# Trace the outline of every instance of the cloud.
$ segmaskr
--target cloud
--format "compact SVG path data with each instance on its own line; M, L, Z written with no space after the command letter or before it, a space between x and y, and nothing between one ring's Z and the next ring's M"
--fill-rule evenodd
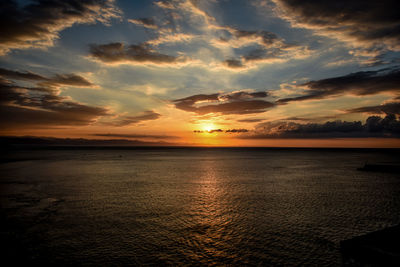
M245 133L250 131L246 129L230 129L225 131L227 133Z
M223 63L226 67L236 69L234 68L240 69L245 67L242 62L241 60L235 59L228 59L224 61L223 62Z
M257 92L237 91L235 92L225 94L221 93L207 95L203 94L190 96L185 98L174 100L175 106L177 108L185 111L192 112L202 115L212 113L219 113L224 115L229 114L248 114L265 112L269 108L276 106L272 103L267 101L256 99L259 98L263 98L267 96L267 92ZM206 102L211 102L211 104L203 104Z
M0 67L0 76L9 78L13 79L22 80L43 81L47 81L49 79L45 77L31 72L22 72L5 69Z
M128 19L128 22L141 26L145 27L146 28L154 29L158 29L158 27L153 18L141 18L137 19Z
M215 17L210 14L211 6L218 1L209 1L183 0L181 1L164 1L156 2L156 5L160 7L169 14L179 12L179 19L174 20L174 31L178 31L187 28L187 22L190 21L191 26L196 28L197 31L204 33L194 37L190 35L186 36L182 35L184 33L170 34L164 34L169 31L166 31L160 26L160 37L154 40L147 41L148 44L157 45L161 43L173 42L187 42L195 40L199 40L220 49L225 59L221 61L218 67L234 71L239 71L254 67L260 64L267 64L287 61L293 59L301 59L309 56L310 54L308 47L287 43L285 40L274 33L266 30L247 30L227 25L220 25ZM254 51L248 54L248 49L244 52L236 48L248 47ZM165 25L170 26L169 22Z
M161 44L180 43L187 43L193 40L198 36L192 34L184 33L175 33L161 32L161 34L158 38L146 41L146 44L150 45L157 46Z
M287 46L287 45L283 39L278 37L277 35L271 32L263 30L253 31L244 30L229 26L223 26L213 25L212 28L229 33L225 36L213 41L215 45L220 46L225 46L229 45L230 47L237 48L257 44L267 49L274 48L279 48Z
M108 109L100 107L86 105L81 103L75 102L66 97L58 96L51 88L41 87L22 87L1 78L0 83L0 124L3 129L31 127L55 126L66 125L88 125L94 123L99 117L109 115Z
M53 84L56 85L65 85L76 86L91 87L95 85L93 84L86 79L81 76L74 74L56 74L55 76L49 79L48 79L47 83L51 85Z
M162 54L155 51L145 44L133 45L126 46L122 43L112 43L100 45L94 44L90 46L90 56L102 62L110 64L124 64L128 63L139 64L145 64L147 63L159 65L166 64L177 64L182 63L186 61L186 59L182 57L178 57Z
M310 54L308 47L288 43L283 39L271 32L263 30L251 31L239 29L229 26L223 26L213 25L212 28L225 34L221 37L212 40L211 44L217 47L224 48L237 48L255 46L255 48L240 55L236 58L225 59L222 63L225 67L233 69L242 69L250 67L254 64L284 62L293 59L300 59L308 57Z
M17 80L26 80L36 82L40 82L40 84L48 86L54 86L65 85L74 86L87 87L91 87L96 86L86 79L81 76L74 74L56 74L52 77L49 78L32 72L23 72L5 69L0 67L0 76L6 78Z
M232 70L239 70L251 68L255 67L260 64L264 64L281 63L296 59L303 59L309 56L311 53L308 47L297 46L293 45L294 46L287 46L286 48L280 47L272 48L268 49L261 47L251 50L241 55L237 58L233 58L222 61L222 65Z
M216 133L221 133L225 131L221 129L212 129L210 130L205 130L207 131L199 130L195 130L192 132L197 133L210 133L210 134L214 133L218 132Z
M210 134L218 132L219 133L224 133L222 132L229 133L245 133L250 131L246 129L230 129L226 130L218 129L213 129L211 130L195 130L192 132L197 133L210 133Z
M299 96L280 99L276 102L282 104L293 101L300 101L316 99L321 99L348 94L361 96L368 95L372 95L386 92L398 95L400 92L400 71L399 67L394 69L384 69L373 71L364 71L350 74L343 76L307 82L299 86L306 89L306 94Z
M50 78L31 72L22 72L0 68L0 111L1 119L0 124L3 128L36 127L70 125L79 126L89 125L95 123L117 127L136 124L144 121L158 119L161 115L153 111L146 111L141 114L135 116L131 116L124 114L112 114L108 108L87 105L74 101L68 97L58 95L61 91L56 87L61 85L80 86L94 86L93 84L82 77L74 74L56 74ZM37 85L22 86L8 79L27 81Z
M175 9L175 7L171 1L167 1L163 0L165 1L160 1L154 2L155 5L161 8L166 9Z
M352 113L360 113L379 114L393 114L400 115L400 102L393 102L389 103L386 103L381 105L373 106L357 107L359 108L348 109L347 112Z
M315 116L315 114L310 115L312 116L306 117L297 117L299 116L288 117L281 120L290 121L307 121L311 122L311 121L315 122L316 121L320 121L330 119L335 119L341 115L343 114L338 114L322 116Z
M58 92L50 87L27 87L19 86L10 81L0 78L0 115L1 113L0 125L5 129L14 128L33 127L56 126L67 125L80 126L89 125L97 122L104 125L119 127L135 124L145 121L158 119L161 115L153 111L146 111L141 114L135 116L111 114L108 108L87 105L73 101L70 98L58 95Z
M135 124L142 123L140 122L151 120L155 120L162 116L160 114L150 110L146 111L139 115L135 116L118 116L118 118L110 122L106 122L103 124L107 125L119 127Z
M9 0L2 0L0 6L0 55L5 54L13 49L42 48L54 45L54 41L59 38L59 32L76 24L90 24L98 22L106 24L113 18L119 18L120 12L114 5L114 0L93 0L71 1L55 0L51 1L41 0L35 0L24 6L19 5L17 1Z
M163 19L174 23L161 23L158 32L160 37L146 42L147 44L155 46L166 43L186 43L195 41L199 41L203 47L207 43L221 50L220 52L225 59L217 63L215 68L221 68L233 71L241 71L256 67L261 64L267 64L280 62L284 62L294 59L301 59L309 56L310 54L308 47L287 43L284 39L269 31L263 30L246 30L227 25L219 25L216 18L210 14L211 7L218 1L181 0L183 1L161 1L154 3L159 7L168 15ZM202 33L196 35L179 32L188 28L188 21L191 28L195 28L197 33ZM173 19L173 14L178 14L177 18ZM249 47L244 51L238 48ZM248 49L254 50L249 54Z
M259 98L264 98L268 96L267 92L263 91L258 92L238 91L219 95L218 99L224 101L234 101L246 99Z
M284 138L330 138L383 137L400 137L400 121L396 119L395 115L391 114L383 118L376 116L369 117L363 125L361 121L355 121L351 122L345 121L330 121L323 123L312 123L302 124L294 122L281 121L260 123L256 128L255 131L250 134L238 136L242 139L261 139Z
M64 102L60 101L52 103L54 104L58 103L58 107L53 106L46 109L33 109L27 106L12 106L0 105L0 112L1 116L0 121L1 128L4 130L8 129L29 128L36 128L54 126L63 126L67 125L72 126L85 126L93 123L101 116L107 115L107 110L100 107L94 107L72 102Z
M95 133L97 134L92 134L92 136L102 137L129 138L149 139L174 139L179 137L166 135L161 135L143 134L124 134L106 133Z
M201 9L199 3L201 3L201 1L195 0L185 0L187 1L182 1L178 6L182 9L190 13L203 19L206 24L208 26L215 23L216 21L214 17L212 16L207 12ZM205 1L203 1L203 3L208 3Z
M247 118L249 119L244 119L236 120L239 122L250 123L261 122L265 120L266 119L254 118Z
M381 49L400 50L400 16L398 11L400 8L400 2L395 0L385 0L379 1L373 0L357 1L337 0L339 1L299 0L272 0L276 5L276 10L279 15L290 22L293 26L305 28L313 30L318 34L327 36L341 40L355 46L365 48L369 48L373 47Z
M181 103L186 103L189 105L193 105L197 102L204 101L217 101L219 96L219 93L215 93L217 94L208 94L210 95L203 94L195 95L180 99L174 100L174 102Z

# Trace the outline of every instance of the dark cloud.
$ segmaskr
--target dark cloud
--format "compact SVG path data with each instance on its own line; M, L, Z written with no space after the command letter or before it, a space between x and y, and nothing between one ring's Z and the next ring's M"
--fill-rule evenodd
M135 116L122 116L117 119L114 121L105 123L106 125L117 126L117 127L130 125L133 124L137 124L143 122L143 121L154 120L155 120L162 116L160 114L150 110L148 111L143 112L143 114Z
M218 129L213 129L211 130L195 130L192 132L197 133L213 133L217 132L222 133L222 132L229 133L245 133L250 131L246 129L230 129L226 130Z
M221 129L212 129L210 130L195 130L192 132L197 133L211 133L209 134L216 133L220 133L225 131Z
M265 120L266 119L253 118L249 118L251 119L244 119L236 120L239 122L250 123L261 122Z
M128 21L134 24L142 26L146 28L157 29L158 27L154 19L152 18L141 18L137 19L129 19Z
M244 66L241 60L233 59L229 59L224 61L223 60L223 64L228 67L231 68L237 68L239 69L244 67Z
M245 133L250 131L246 129L230 129L225 131L227 133Z
M262 44L268 48L272 46L273 44L277 42L281 42L281 39L275 34L271 32L265 31L250 31L234 29L232 32L235 37L239 39L242 38L248 38L252 39L259 38L262 40Z
M53 45L54 40L58 38L59 32L75 24L92 23L100 22L107 23L112 18L119 17L119 11L114 5L114 1L110 0L74 0L70 1L58 0L32 0L29 4L22 6L17 1L9 0L2 0L0 3L0 54L4 54L12 49L41 48Z
M267 92L264 91L256 92L236 91L238 92L234 92L225 94L220 94L218 98L219 100L228 101L234 101L247 99L256 98L264 98L268 96Z
M276 103L285 103L293 101L299 101L315 99L320 99L347 94L357 95L361 96L366 95L371 95L386 92L390 92L396 94L400 94L400 69L385 69L374 71L366 71L354 73L344 76L337 77L308 82L299 86L307 89L307 94L301 96L279 99Z
M159 53L153 50L148 46L144 44L136 45L132 45L126 46L122 43L111 43L107 44L99 45L94 44L90 46L90 55L94 58L106 63L142 63L165 64L177 64L182 62L185 60L180 58L172 56Z
M0 105L0 115L1 113L0 123L2 130L24 128L28 127L33 128L38 128L52 126L63 126L67 125L72 126L79 126L88 125L95 122L98 117L107 115L107 110L100 107L93 107L71 102L59 102L58 108L54 110L52 109L34 109L22 106L10 106Z
M226 114L243 114L260 113L266 111L266 109L270 108L274 106L274 104L263 100L249 100L245 101L239 101L217 104L213 105L209 105L197 107L189 106L191 107L180 108L184 110L195 112L199 114L217 113ZM176 107L179 108L183 106L177 104Z
M72 101L70 98L58 95L58 91L52 89L52 87L23 87L0 77L0 116L1 114L0 125L5 129L10 128L27 127L25 126L34 127L71 125L88 125L97 122L99 118L106 117L105 122L100 123L111 126L124 126L138 123L149 120L154 120L162 116L154 111L146 111L139 115L135 116L115 116L115 114L111 114L108 109L101 107L91 106ZM57 74L54 79L61 82L71 76L64 77ZM117 118L110 119L112 115ZM75 83L73 79L71 83Z
M328 119L336 119L342 115L343 114L333 114L335 115L318 116L304 117L297 116L289 117L288 117L281 120L290 121L310 121L308 122L314 121L312 122L319 121L324 121Z
M252 100L255 98L263 98L268 95L264 92L253 92L239 91L226 94L218 93L219 94L201 95L196 95L185 98L174 100L176 108L190 112L194 112L201 115L212 113L231 114L240 114L261 113L274 106L274 104L270 102L262 100ZM211 104L202 105L202 102L215 102Z
M283 39L278 37L277 35L271 32L266 31L262 30L252 31L248 30L244 30L229 26L217 26L217 29L223 30L223 31L227 32L229 36L224 36L220 38L220 41L224 43L229 43L230 41L233 45L232 41L236 40L239 42L235 42L235 46L239 47L242 46L246 46L252 43L256 43L263 47L267 49L274 47L282 47L286 45Z
M352 1L343 0L331 1L309 0L273 0L276 4L278 8L278 13L286 19L291 22L293 26L303 27L314 30L318 33L336 38L353 44L351 45L369 47L373 46L380 47L385 46L389 49L400 50L400 11L400 2L396 0L384 0L378 1L374 0Z
M22 72L11 70L5 69L0 67L0 76L7 78L21 80L43 81L47 81L48 80L47 78L37 74L30 72Z
M0 68L0 76L6 78L17 80L25 80L39 82L48 86L55 85L66 85L75 86L90 87L95 86L91 82L81 76L74 74L56 74L55 76L48 78L35 73L29 72L23 72L11 70Z
M266 58L274 58L275 56L274 54L270 52L268 56L266 49L254 49L256 50L252 50L245 55L243 56L244 60L249 61L255 61L260 60Z
M301 59L306 57L309 55L309 51L307 47L295 46L291 46L287 45L286 48L278 47L267 49L263 47L257 48L249 51L242 55L238 58L234 59L229 59L222 62L223 65L229 68L234 69L244 69L250 67L249 63L267 63L284 62L291 59Z
M283 121L260 123L252 134L243 135L238 138L247 139L260 139L283 138L334 138L379 137L400 137L400 121L396 119L395 115L391 114L383 118L375 116L370 116L364 125L361 121L346 122L348 121L330 121L323 123L311 123L303 124L292 122Z
M96 121L99 117L108 115L108 110L101 107L91 106L72 101L69 98L57 95L57 92L51 88L45 87L25 87L19 86L5 79L0 79L0 124L3 129L29 127L57 126L62 125L87 125Z
M93 84L81 76L74 74L56 74L56 75L48 80L48 83L53 84L61 84L75 86L84 86L88 87L93 86Z
M215 94L208 94L210 95L202 94L195 95L188 97L175 100L173 101L178 103L182 102L192 105L196 103L196 102L205 101L217 101L220 94L219 93Z
M93 136L104 137L126 138L130 138L149 139L172 139L179 138L175 136L161 135L143 134L124 134L106 133L98 133L96 134L92 134Z
M393 114L400 115L400 102L391 102L393 103L388 103L380 105L374 106L368 106L350 109L347 110L347 112L352 113L360 113L379 114Z

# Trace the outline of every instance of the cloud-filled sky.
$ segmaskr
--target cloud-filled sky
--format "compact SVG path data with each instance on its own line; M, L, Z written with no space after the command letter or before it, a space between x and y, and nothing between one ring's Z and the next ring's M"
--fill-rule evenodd
M263 146L321 146L400 147L400 11L400 2L392 0L373 1L263 0L158 0L150 1L109 0L53 1L35 0L5 0L0 2L0 136L34 136L59 138L112 139L138 140L146 144L168 142L183 145Z

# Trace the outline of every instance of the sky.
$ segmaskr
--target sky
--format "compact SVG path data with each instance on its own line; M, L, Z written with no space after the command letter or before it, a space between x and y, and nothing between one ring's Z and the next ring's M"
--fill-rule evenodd
M334 1L304 0L144 0L28 1L2 0L0 6L0 136L18 136L115 140L133 140L138 144L213 146L372 147L400 147L400 2L396 0Z

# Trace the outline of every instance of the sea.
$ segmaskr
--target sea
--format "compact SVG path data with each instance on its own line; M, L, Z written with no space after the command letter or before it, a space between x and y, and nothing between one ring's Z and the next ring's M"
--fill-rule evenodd
M0 171L1 242L2 260L18 264L62 266L319 266L340 266L342 262L339 242L400 223L400 174L380 172L364 172L356 169L367 163L399 163L399 149L304 149L276 148L181 148L84 147L56 148L12 149L1 156Z

